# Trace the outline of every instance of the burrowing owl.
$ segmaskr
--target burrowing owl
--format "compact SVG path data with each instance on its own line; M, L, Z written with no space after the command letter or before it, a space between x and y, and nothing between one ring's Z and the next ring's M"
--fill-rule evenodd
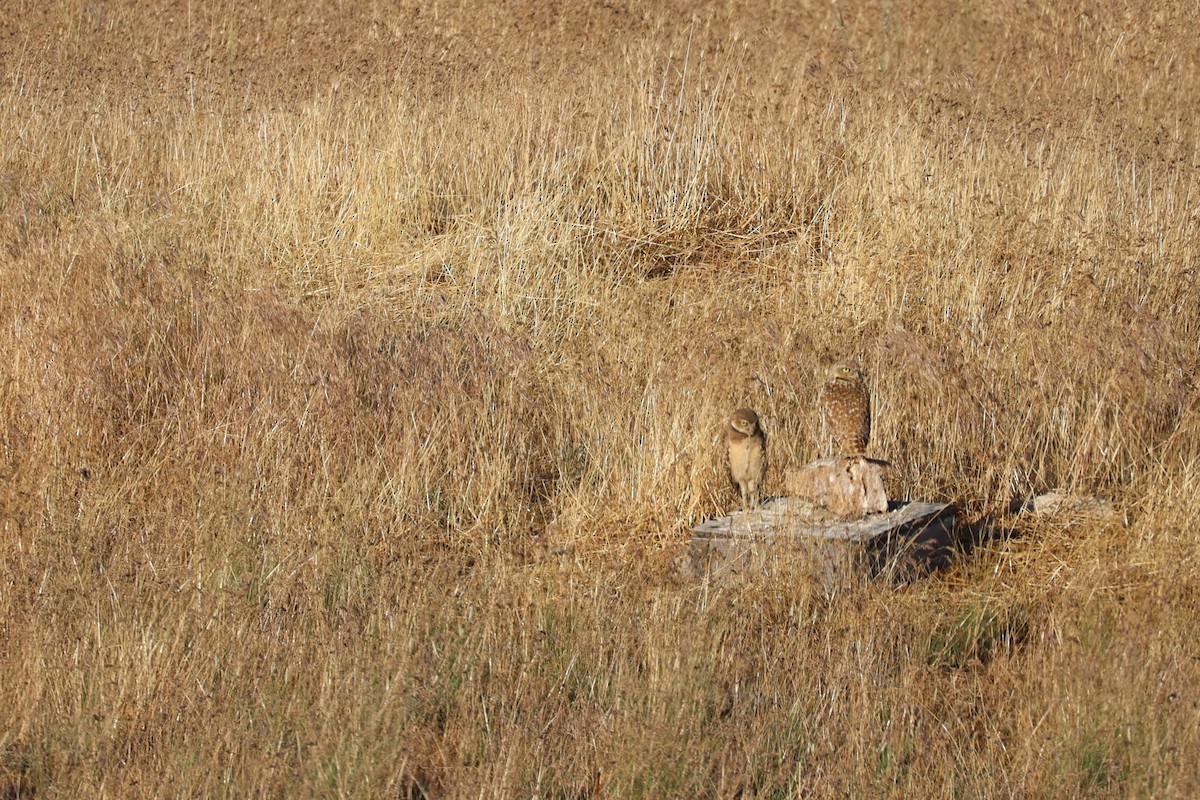
M871 420L870 409L870 396L861 369L855 360L837 362L828 368L824 385L821 392L821 408L827 429L834 441L839 455L852 456L861 456L865 454L870 435Z
M729 452L729 462L731 475L739 488L743 510L758 507L759 493L767 469L766 437L755 411L747 408L741 408L734 412L729 421L726 436Z

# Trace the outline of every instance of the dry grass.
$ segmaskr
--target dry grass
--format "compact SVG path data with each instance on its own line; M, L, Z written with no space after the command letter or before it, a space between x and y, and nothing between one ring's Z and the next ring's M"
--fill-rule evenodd
M546 5L310 3L101 4L64 0L0 10L0 353L0 797L1193 797L1200 794L1200 622L1197 219L1200 214L1200 56L1191 4L833 3L809 9L779 4ZM831 596L786 573L728 588L676 581L669 564L691 525L734 504L717 440L723 418L741 404L758 408L772 437L773 480L821 448L813 400L820 359L861 353L877 393L875 451L897 464L896 494L958 501L970 517L1013 530L974 549L952 570L905 586L851 585ZM1055 488L1113 498L1121 521L1007 519L1012 499Z

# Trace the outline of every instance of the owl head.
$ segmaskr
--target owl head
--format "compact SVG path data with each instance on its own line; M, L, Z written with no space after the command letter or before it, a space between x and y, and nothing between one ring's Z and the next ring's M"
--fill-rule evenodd
M830 383L846 383L861 384L864 380L864 374L858 359L837 361L828 367L826 373L826 380Z
M729 421L730 428L745 436L752 436L759 430L759 418L756 412L748 408L739 408L731 417Z

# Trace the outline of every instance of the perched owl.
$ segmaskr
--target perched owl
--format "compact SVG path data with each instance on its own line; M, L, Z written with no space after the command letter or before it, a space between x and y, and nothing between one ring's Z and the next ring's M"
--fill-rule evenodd
M837 362L828 368L825 382L821 391L821 409L827 429L834 441L839 456L864 456L870 436L871 419L870 410L870 396L861 369L855 360Z
M758 415L752 409L742 408L734 412L729 421L726 436L729 453L729 464L732 477L739 487L743 510L757 508L767 466L766 445L766 436L760 425Z

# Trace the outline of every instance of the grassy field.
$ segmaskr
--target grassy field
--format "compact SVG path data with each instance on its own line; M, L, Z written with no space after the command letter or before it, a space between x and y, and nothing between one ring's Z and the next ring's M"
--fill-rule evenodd
M0 798L315 797L381 798L1200 797L1200 286L1200 49L1193 3L829 2L482 3L14 1L0 17ZM861 355L876 397L873 454L893 461L892 495L957 503L982 542L948 570L899 586L863 581L830 592L787 570L727 587L679 578L671 566L692 525L735 506L719 436L734 407L756 407L771 437L772 491L786 468L825 453L815 399L822 362ZM1013 501L1052 489L1112 499L1110 519L1012 516Z

